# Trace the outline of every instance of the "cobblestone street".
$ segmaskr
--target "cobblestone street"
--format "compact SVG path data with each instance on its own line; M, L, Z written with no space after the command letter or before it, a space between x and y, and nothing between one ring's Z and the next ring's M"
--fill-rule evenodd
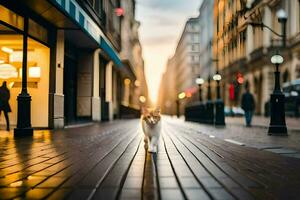
M143 138L138 120L117 121L104 124L93 124L88 126L73 128L57 131L37 131L33 138L20 138L14 139L11 133L0 132L0 199L26 198L33 199L187 199L298 199L300 192L300 160L295 158L287 157L270 152L231 143L217 137L212 137L208 134L201 134L197 129L202 126L196 124L188 123L175 119L165 118L163 122L163 130L157 155L145 153Z

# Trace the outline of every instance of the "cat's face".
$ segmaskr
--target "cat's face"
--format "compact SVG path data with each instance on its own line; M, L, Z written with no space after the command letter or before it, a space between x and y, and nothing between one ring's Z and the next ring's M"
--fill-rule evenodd
M157 124L160 120L161 119L160 110L159 108L152 110L150 110L146 108L142 108L142 120L143 120L149 125L153 126Z

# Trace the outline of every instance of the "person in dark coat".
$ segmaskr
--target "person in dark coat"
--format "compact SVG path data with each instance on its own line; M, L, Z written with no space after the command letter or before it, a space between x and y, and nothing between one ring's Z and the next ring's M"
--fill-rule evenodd
M242 108L243 109L245 113L245 119L247 128L248 127L252 126L251 125L252 118L255 107L255 103L253 95L252 95L249 90L249 86L248 83L245 87L246 91L242 96L241 104Z
M7 89L7 84L5 80L0 88L0 116L3 110L5 118L6 119L6 123L7 125L6 130L9 131L10 129L9 119L8 112L11 112L11 108L9 104L10 94L10 92L8 88Z

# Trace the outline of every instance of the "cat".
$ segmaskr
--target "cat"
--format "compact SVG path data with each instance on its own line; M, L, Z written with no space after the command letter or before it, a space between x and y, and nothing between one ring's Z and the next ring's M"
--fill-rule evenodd
M148 147L148 152L152 153L156 153L157 152L158 142L160 136L161 128L161 119L160 110L161 109L157 108L153 110L149 110L148 108L143 107L142 110L141 121L142 127L144 134L144 138L145 146Z

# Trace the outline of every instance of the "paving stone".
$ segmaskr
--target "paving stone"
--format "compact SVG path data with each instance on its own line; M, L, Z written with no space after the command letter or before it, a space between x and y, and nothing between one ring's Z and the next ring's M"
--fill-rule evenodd
M281 148L277 148L279 149L264 149L267 151L274 152L272 153L285 154L292 154L297 153L299 152L291 149Z
M159 177L159 182L160 188L164 189L167 188L178 188L178 186L177 181L175 177Z
M123 188L127 189L142 188L143 178L144 177L127 177L125 182Z
M15 141L13 137L0 136L0 199L7 198L21 199L26 197L41 199L46 197L50 199L141 199L159 199L160 192L162 199L211 199L240 199L244 200L253 199L276 199L282 197L286 199L296 199L300 194L298 189L300 174L300 163L298 159L283 157L277 154L231 144L217 138L210 138L206 135L205 130L198 130L198 127L185 122L181 122L174 119L163 123L162 136L160 140L157 154L150 154L145 152L143 140L140 144L136 138L139 120L124 120L85 127L54 131L48 139L39 132L35 136L33 140L23 139ZM299 155L291 149L281 148L278 152L286 156Z
M25 199L42 199L46 197L48 195L54 190L50 189L32 189L25 193Z
M142 193L141 189L123 189L120 196L120 199L127 199L125 200L129 199L127 200L132 199L137 199L135 200L141 199L141 191Z
M200 188L200 186L196 179L193 177L182 177L181 179L180 177L180 182L183 188Z
M162 189L161 192L161 198L165 200L183 200L184 198L180 190L178 189Z
M200 200L198 199L205 200L210 200L211 198L209 196L204 190L200 189L188 189L186 190L185 191L186 195L188 199L193 200Z

